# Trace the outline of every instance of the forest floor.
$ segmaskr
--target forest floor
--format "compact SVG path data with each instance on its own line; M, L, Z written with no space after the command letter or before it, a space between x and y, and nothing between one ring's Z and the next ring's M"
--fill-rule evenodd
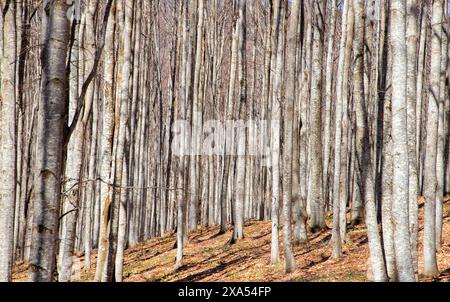
M279 264L270 265L271 235L271 222L262 222L252 221L246 223L244 232L245 238L241 241L233 245L228 244L232 234L232 229L222 235L218 235L218 228L202 228L190 234L189 239L184 249L184 266L178 270L174 269L176 253L175 244L177 235L173 233L161 238L155 238L126 251L124 265L124 282L163 282L182 281L186 282L209 281L239 282L244 281L283 281L306 282L362 282L367 281L366 270L369 253L368 248L368 241L365 228L361 226L349 228L347 242L343 247L344 256L338 260L331 259L331 230L310 236L309 243L293 248L298 268L292 274L284 274L284 267L282 235L280 230L280 246L281 260ZM438 264L442 275L434 281L450 281L450 196L446 199L444 211L443 244L437 256ZM14 281L20 281L26 280L27 265L23 263L17 265L14 270ZM82 271L80 281L86 281L93 280L95 269L87 271ZM421 281L433 281L423 278L421 274L423 265L421 244L419 250L419 277ZM423 228L423 200L420 211L420 242L422 242ZM93 268L95 266L96 253L92 257ZM327 217L327 224L331 226L331 217Z

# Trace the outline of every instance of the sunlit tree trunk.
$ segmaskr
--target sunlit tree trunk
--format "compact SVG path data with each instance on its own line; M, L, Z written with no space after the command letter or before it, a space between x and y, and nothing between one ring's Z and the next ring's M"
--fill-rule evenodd
M244 212L246 171L246 129L242 128L238 130L237 143L237 159L236 163L237 167L236 184L235 213L233 239L236 240L241 240L244 236ZM239 60L238 74L239 82L239 118L242 122L247 118L247 76L246 37L247 33L246 4L246 0L239 0L239 15L237 23L238 44Z
M364 144L369 143L368 141L365 141L365 136L369 135L370 129L368 123L368 106L366 105L367 95L365 91L364 78L365 61L364 52L365 22L364 3L359 0L354 0L353 5L355 13L355 39L353 47L353 52L354 56L353 63L354 67L353 82L353 89L355 108L356 122L355 153L356 178L357 188L353 197L351 215L352 224L358 224L362 217L363 208L361 202L363 198L360 194L361 192L361 183L362 177L361 173L363 164L362 159L362 155L364 148Z
M436 167L438 139L439 117L440 76L441 68L441 44L442 34L443 8L443 0L435 0L432 6L432 18L431 22L432 26L431 45L430 90L428 101L428 110L426 128L427 132L426 141L426 150L424 166L424 186L425 208L424 239L423 246L424 268L424 274L429 277L436 277L439 273L436 256L436 214L437 182Z
M408 147L409 169L409 218L410 234L411 252L414 270L416 275L418 270L418 201L418 187L419 183L418 178L418 164L416 150L417 125L416 121L417 111L416 113L417 90L417 43L418 39L417 32L417 27L418 11L419 5L416 0L407 0L407 26L406 30L407 46L407 115Z
M293 172L293 160L298 161L293 156L293 143L297 140L293 140L294 130L295 113L294 106L296 99L296 81L295 77L296 65L297 41L297 34L301 2L300 0L295 0L292 5L291 15L290 17L287 36L286 81L286 91L284 105L284 137L283 160L283 229L285 268L285 272L289 273L295 270L296 265L292 249L291 239L291 211L292 203L299 200L293 200Z
M39 104L39 112L37 128L37 142L36 175L34 184L34 206L33 235L30 259L30 281L40 281L48 282L53 281L54 277L59 219L59 208L61 197L61 183L63 160L64 131L67 124L66 116L67 110L67 90L66 67L67 49L69 38L69 21L66 15L68 8L65 0L57 0L45 3L42 30L44 38L42 54L42 92Z
M124 190L122 181L125 161L126 126L128 121L128 105L130 97L129 87L131 75L131 53L132 19L135 0L133 2L124 4L124 8L125 17L123 29L124 33L123 48L124 46L124 59L121 74L121 78L122 82L120 84L121 90L118 116L117 137L117 142L115 155L114 174L113 182L110 217L108 245L108 252L102 277L102 281L107 282L113 280L116 255L118 242L119 219L121 200L122 196L121 191Z
M341 27L342 36L341 36L339 50L339 58L337 74L338 74L336 91L336 104L335 135L334 177L333 182L333 218L332 241L333 246L332 253L332 258L340 258L342 255L341 237L339 216L340 208L340 204L339 200L341 165L340 166L342 148L341 150L342 127L343 109L343 86L344 86L342 73L344 72L345 66L346 37L346 33L348 29L349 1L344 1L343 16Z
M197 32L196 51L194 71L193 94L192 123L191 150L194 152L191 155L189 173L190 173L189 180L189 192L190 196L189 211L189 230L194 230L197 226L199 217L199 209L198 209L201 191L199 187L199 178L200 160L199 151L201 147L200 145L201 141L200 140L201 136L198 132L202 130L197 128L202 119L202 106L200 100L200 72L202 61L203 35L204 13L204 0L198 0L197 6L198 14Z
M332 130L331 124L332 122L333 95L334 69L334 59L335 53L334 48L335 44L334 44L336 29L336 16L338 11L337 0L333 0L331 3L331 14L329 23L327 47L325 84L325 99L324 144L324 161L323 174L324 184L323 182L325 204L330 205L331 182L330 165L331 164L330 155L332 148L331 136ZM343 8L343 20L347 18L347 14ZM346 5L344 2L344 8Z
M449 28L448 24L444 23L443 22L442 27L441 59L440 78L439 111L438 122L439 123L438 130L438 134L436 168L437 187L436 194L436 250L440 252L443 240L442 235L444 211L443 206L444 189L445 181L445 166L446 160L444 159L450 157L449 153L445 153L445 144L446 136L449 140L450 131L446 125L446 120L450 119L450 115L446 118L447 111L446 105L449 101L447 96L448 90L446 87L446 80L448 69L448 63L449 59L448 54L448 42ZM448 5L444 5L444 8L448 8ZM443 21L447 20L444 15ZM447 3L445 0L443 4Z
M322 116L321 112L322 106L322 54L324 43L324 31L323 16L325 4L323 0L315 0L314 5L313 30L312 64L311 81L310 112L309 122L310 124L310 133L308 145L309 149L308 151L310 164L309 169L308 199L311 205L311 215L310 226L313 232L322 230L326 227L325 220L325 208L323 196L322 177L323 170L322 143L322 134L321 130Z
M180 1L180 8L178 14L179 18L181 20L181 40L180 46L181 50L180 67L179 94L178 93L179 101L179 111L178 115L181 119L185 119L187 114L187 109L186 109L188 98L187 100L186 83L187 79L186 70L189 66L187 66L188 45L188 22L189 18L188 13L188 9L186 3ZM187 159L184 155L180 157L178 168L179 172L178 183L177 187L179 188L177 194L177 251L175 268L178 269L182 267L183 263L183 249L185 229L186 195L184 191L187 187L185 174L188 172L186 171L187 165ZM180 149L181 154L187 149L185 147L186 141L181 142Z
M103 91L102 129L100 135L99 173L100 179L100 194L98 202L100 203L100 215L98 249L95 280L101 282L101 276L106 258L107 249L108 223L108 217L110 201L110 194L111 190L108 184L111 173L111 169L114 127L115 122L114 117L115 89L115 78L114 80L116 62L114 46L115 45L116 17L117 3L113 0L112 12L107 22L105 45L104 82Z
M271 249L271 263L274 264L279 261L279 213L280 187L280 162L279 162L281 154L280 138L281 100L281 82L283 62L283 47L284 49L282 33L284 24L283 22L284 16L284 1L277 0L274 4L273 35L272 47L277 51L272 56L272 60L271 65L275 67L273 74L273 89L271 117L271 123L270 127L271 131L271 144L271 165L272 171L271 175L272 189L272 206L271 212L272 226Z
M394 226L394 244L398 277L400 282L411 282L415 281L415 276L412 259L410 241L409 218L409 172L408 149L407 112L407 56L406 33L406 0L397 0L392 2L391 11L391 38L393 62L392 69L392 130L393 148L389 151L393 153L393 166L392 215Z
M2 48L0 55L0 128L0 221L0 233L3 234L0 243L0 282L9 282L11 279L14 249L14 225L16 190L16 154L17 150L16 123L16 88L15 84L16 56L16 2L10 2L7 7L5 1L0 1L0 13L3 16L0 19L1 29L0 48Z

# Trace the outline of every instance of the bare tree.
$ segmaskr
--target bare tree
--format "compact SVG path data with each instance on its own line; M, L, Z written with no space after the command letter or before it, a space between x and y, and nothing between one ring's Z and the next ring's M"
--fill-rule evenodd
M283 61L283 39L282 32L284 32L284 18L285 8L284 1L277 0L274 4L274 13L272 26L273 34L272 48L277 51L272 56L271 64L274 70L273 75L273 92L272 99L271 132L270 134L272 178L272 205L271 212L272 228L271 251L271 263L274 264L279 261L279 216L280 185L280 160L281 152L280 139L281 131L279 123L281 118L281 88Z
M106 257L107 249L107 238L108 218L110 202L110 188L108 184L111 172L112 150L113 146L114 124L114 115L115 82L114 77L116 65L115 50L114 51L115 39L117 2L114 0L111 9L112 12L107 21L105 44L105 52L103 98L102 126L100 135L99 174L101 180L100 185L99 200L97 201L100 205L99 211L101 215L99 230L98 249L96 269L96 281L101 281L101 276Z
M407 26L406 30L407 40L407 110L408 144L409 170L409 219L410 231L411 251L413 266L417 276L418 264L418 201L417 203L419 181L418 176L418 165L416 147L417 143L417 112L416 108L417 92L417 43L418 39L417 28L418 11L419 5L416 0L407 0Z
M45 3L43 18L43 33L45 38L42 51L42 91L39 103L39 110L37 126L37 145L36 172L34 191L34 204L33 237L30 259L30 277L32 281L53 282L55 266L59 220L59 211L61 196L61 182L63 162L63 155L64 136L66 127L67 99L66 91L67 87L66 68L67 51L69 39L69 21L66 15L68 8L66 1L60 0Z
M294 132L294 127L295 113L294 106L296 98L296 84L295 77L297 45L297 33L299 21L299 17L301 4L299 0L295 0L292 5L291 14L289 22L287 38L286 79L286 93L284 103L284 137L283 160L283 231L284 245L285 271L289 273L295 270L295 260L292 249L291 239L291 211L292 203L298 201L293 199L293 173L295 173L293 170L294 164L292 162L298 160L293 158L293 145L294 141L293 136L298 134Z
M16 86L15 82L16 58L16 2L0 1L0 14L2 14L2 18L0 18L1 29L0 48L2 48L0 55L0 127L1 131L0 136L0 175L0 231L5 237L0 241L0 282L6 282L11 281L14 247L14 226L16 190L16 154L17 150L16 125Z
M436 257L436 217L437 179L436 170L439 116L440 77L441 63L441 44L443 12L443 0L437 0L433 2L432 11L431 57L430 82L430 90L428 102L426 149L424 168L424 186L425 208L424 240L423 244L424 270L425 275L432 277L436 277L439 273Z
M310 226L313 231L317 231L322 230L326 227L325 222L325 208L323 196L322 175L323 171L322 142L321 126L322 120L321 107L322 109L322 69L321 65L322 61L322 54L324 43L324 26L323 21L324 1L318 0L314 2L313 33L312 67L311 82L310 113L309 119L310 125L309 149L308 151L310 163L310 172L308 188L308 199L311 205L311 215Z
M243 239L244 235L244 207L245 199L246 161L246 136L245 129L240 128L238 134L237 141L236 182L236 196L234 204L235 205L234 214L235 212L233 239L234 241ZM238 76L239 80L239 119L244 121L247 116L247 71L246 46L247 36L246 0L240 0L238 4L239 6L239 15L237 23L238 46L239 58Z
M415 281L415 276L412 259L410 242L409 219L409 169L408 152L407 119L407 99L406 95L407 87L407 58L406 35L406 0L397 0L392 2L390 11L392 28L391 33L392 55L393 56L392 75L393 79L392 84L392 129L393 149L389 152L393 152L393 175L392 202L392 215L394 226L394 243L397 269L399 281L406 282L410 282Z

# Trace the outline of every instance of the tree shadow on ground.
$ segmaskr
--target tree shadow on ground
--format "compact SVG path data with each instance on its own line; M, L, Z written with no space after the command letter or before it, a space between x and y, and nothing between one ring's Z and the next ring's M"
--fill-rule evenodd
M329 243L331 239L332 235L330 234L328 235L327 235L316 243L318 245L322 245L326 244L325 245Z
M271 232L268 232L268 233L257 235L259 236L247 237L253 240L257 240L265 237L271 234Z
M177 282L194 282L202 279L210 275L212 275L220 272L226 269L228 266L238 264L242 262L242 261L246 259L244 256L227 262L223 262L218 265L218 266L199 272L180 279L174 280Z
M313 267L324 262L328 261L331 258L327 256L328 257L324 257L319 260L315 261L312 261L308 264L300 268L303 269L308 269Z

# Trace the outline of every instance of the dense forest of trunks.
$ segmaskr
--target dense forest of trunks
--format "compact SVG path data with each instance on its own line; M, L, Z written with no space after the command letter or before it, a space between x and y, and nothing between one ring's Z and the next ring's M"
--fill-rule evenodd
M233 229L230 245L244 238L247 219L272 221L271 263L283 262L286 273L297 270L292 247L308 240L311 235L332 227L331 256L340 259L349 225L366 224L371 258L366 262L371 281L417 281L419 244L423 244L423 274L433 278L439 274L435 253L441 248L444 194L450 193L449 0L136 0L0 0L0 281L11 281L14 262L29 262L29 280L41 282L71 280L74 255L83 252L86 268L92 267L91 256L97 249L95 281L122 281L124 250L172 231L177 233L175 269L183 268L183 247L189 233L201 226L220 226L220 233ZM419 195L425 198L423 242L419 242ZM325 218L332 213L332 224Z

